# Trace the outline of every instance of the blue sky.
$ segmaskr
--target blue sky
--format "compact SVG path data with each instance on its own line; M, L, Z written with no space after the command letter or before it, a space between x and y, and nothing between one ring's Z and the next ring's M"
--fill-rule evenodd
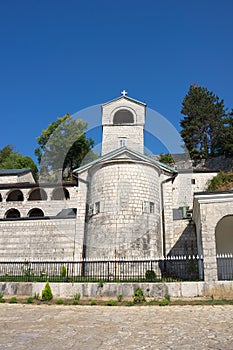
M86 107L106 102L119 96L122 89L126 89L129 96L147 103L148 107L159 112L179 130L181 103L191 84L196 82L212 91L225 101L226 108L233 108L232 80L233 76L233 0L145 0L109 1L49 0L45 1L23 0L0 1L0 86L1 128L0 148L12 143L17 150L34 158L34 150L37 146L36 138L52 121L68 112L72 114Z

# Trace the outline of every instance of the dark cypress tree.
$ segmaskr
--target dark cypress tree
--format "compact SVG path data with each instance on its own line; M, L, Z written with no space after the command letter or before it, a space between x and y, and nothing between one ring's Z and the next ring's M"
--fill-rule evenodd
M221 148L219 144L219 137L224 131L224 126L226 111L225 113L224 101L219 99L220 98L205 88L195 84L190 86L190 88L182 103L182 108L181 113L186 116L181 120L180 124L182 128L181 135L192 159L196 159L197 160L202 158L206 159L211 156L219 155Z

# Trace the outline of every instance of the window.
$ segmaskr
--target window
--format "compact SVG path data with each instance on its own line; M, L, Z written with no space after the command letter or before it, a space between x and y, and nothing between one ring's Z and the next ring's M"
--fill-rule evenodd
M126 139L120 139L120 147L122 147L126 146Z
M10 201L22 201L24 200L23 193L19 190L14 190L10 192L6 200L7 202Z
M113 124L130 124L134 123L134 117L132 113L129 110L125 109L121 109L116 112L113 119Z
M142 212L145 213L152 214L154 213L154 209L155 207L154 202L143 201L142 204Z
M70 199L70 195L68 190L67 189L63 187L60 187L58 188L53 191L52 198L52 200L66 200Z
M44 214L42 210L38 208L34 208L30 210L28 214L28 217L44 217Z
M47 196L46 192L42 189L38 189L40 188L36 189L35 189L31 191L28 199L29 201L40 200L47 200Z
M195 179L191 179L191 184L195 184Z
M20 218L20 213L17 209L11 208L13 209L9 209L5 214L5 218Z
M94 213L97 214L100 212L100 202L96 202L95 205L94 209Z
M150 213L153 214L154 212L154 203L152 202L151 201L149 205L150 211Z

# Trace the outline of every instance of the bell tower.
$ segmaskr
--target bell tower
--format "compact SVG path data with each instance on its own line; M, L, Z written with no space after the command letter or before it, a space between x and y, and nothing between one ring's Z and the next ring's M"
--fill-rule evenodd
M122 147L128 147L138 152L143 153L144 151L144 130L146 110L146 104L126 96L127 92L123 90L120 97L102 105L102 126L103 130L102 139L102 155L106 154Z

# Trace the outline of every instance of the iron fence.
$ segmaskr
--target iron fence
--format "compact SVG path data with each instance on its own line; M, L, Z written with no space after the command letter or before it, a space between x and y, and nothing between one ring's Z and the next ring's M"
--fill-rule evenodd
M142 260L93 260L71 261L4 261L0 262L0 281L36 281L40 282L48 280L52 282L96 282L100 281L107 282L153 282L168 281L191 280L200 280L199 272L200 264L202 264L202 258L196 257L183 257L168 257L160 259Z
M217 266L218 276L218 280L233 280L233 254L220 254L218 255L217 256Z

